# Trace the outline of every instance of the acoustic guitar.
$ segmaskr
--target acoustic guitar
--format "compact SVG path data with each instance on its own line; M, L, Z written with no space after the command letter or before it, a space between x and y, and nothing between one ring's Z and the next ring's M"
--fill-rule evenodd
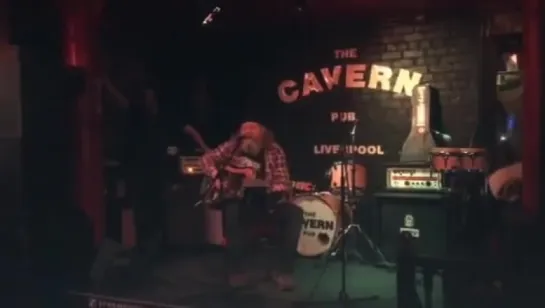
M225 195L223 191L235 191L239 188L261 187L265 188L268 187L268 183L254 179L256 172L261 166L248 159L241 157L235 157L229 164L220 168L219 173L220 178L212 179L209 177L205 177L201 185L200 193L205 204L218 203L222 199L236 196ZM210 152L211 148L206 143L199 132L193 126L187 125L182 130L194 140L205 153ZM309 182L291 181L292 189L303 192L310 192L315 190L315 185ZM218 180L222 183L227 183L228 186L217 187L213 183Z

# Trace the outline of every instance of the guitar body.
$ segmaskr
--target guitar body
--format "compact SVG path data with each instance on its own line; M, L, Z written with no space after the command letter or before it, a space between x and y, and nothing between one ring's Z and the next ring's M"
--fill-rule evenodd
M255 179L256 172L261 166L250 159L235 157L231 163L220 170L219 178L213 179L209 177L204 177L200 189L200 194L202 197L202 202L207 205L212 207L217 206L225 199L237 198L241 198L243 185L245 179ZM211 151L210 147L206 144L198 131L190 125L186 125L182 130L192 138L206 153ZM312 183L296 181L291 183L294 189L299 191L308 192L312 191L316 188ZM215 181L219 181L222 185L215 185ZM234 195L224 192L238 192Z
M203 180L201 195L204 203L207 205L215 207L223 201L229 199L241 199L243 191L242 193L243 184L245 179L251 179L255 174L255 170L251 168L236 168L232 166L226 166L222 171L221 169L219 176L215 179L207 177Z

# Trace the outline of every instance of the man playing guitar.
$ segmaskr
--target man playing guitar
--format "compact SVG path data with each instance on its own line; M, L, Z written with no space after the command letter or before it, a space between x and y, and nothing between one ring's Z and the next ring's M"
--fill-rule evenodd
M227 252L230 270L229 283L235 287L245 285L248 281L244 266L247 244L245 240L247 213L255 214L250 220L257 220L256 213L263 215L270 215L271 220L278 225L282 241L276 252L276 256L269 258L275 262L272 266L272 277L280 290L290 290L294 288L293 275L297 245L303 218L301 209L287 201L289 197L291 186L290 176L284 151L281 146L274 141L271 133L260 124L255 122L246 122L241 125L238 135L201 156L205 174L214 180L214 188L222 193L218 204L224 211L224 228L227 241ZM244 200L244 182L250 180L261 180L270 185L266 189L268 205L258 204L247 204ZM252 209L265 207L270 206L271 211L256 211ZM239 176L233 181L233 174L242 175L242 180ZM225 177L221 176L227 169L229 176Z

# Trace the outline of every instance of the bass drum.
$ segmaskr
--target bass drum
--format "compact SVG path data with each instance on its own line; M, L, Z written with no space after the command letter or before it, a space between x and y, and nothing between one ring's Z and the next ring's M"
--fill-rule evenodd
M301 255L307 257L313 257L321 255L329 250L334 243L340 226L339 219L339 212L341 208L340 200L338 197L327 192L324 192L311 195L297 197L292 201L303 210L303 223L298 244L297 252Z

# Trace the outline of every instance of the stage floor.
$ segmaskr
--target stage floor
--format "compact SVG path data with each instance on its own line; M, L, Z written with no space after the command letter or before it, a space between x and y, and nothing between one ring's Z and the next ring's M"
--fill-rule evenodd
M251 272L255 282L252 287L241 291L228 299L223 292L224 270L221 252L208 252L195 255L171 255L145 270L128 269L120 266L115 270L110 270L105 280L108 284L103 284L99 291L91 292L97 295L111 297L110 301L118 301L123 298L128 303L142 307L286 307L340 307L337 302L341 281L341 265L339 261L332 260L325 270L320 260L299 259L296 271L297 290L289 293L277 291L272 282L266 279L265 270L260 270L266 263L266 256L263 252L252 259ZM347 268L347 294L354 300L364 297L378 296L377 300L354 303L351 307L386 308L396 308L395 272L350 262ZM434 284L434 308L442 308L440 281L438 277ZM419 292L422 299L422 289L419 285Z

